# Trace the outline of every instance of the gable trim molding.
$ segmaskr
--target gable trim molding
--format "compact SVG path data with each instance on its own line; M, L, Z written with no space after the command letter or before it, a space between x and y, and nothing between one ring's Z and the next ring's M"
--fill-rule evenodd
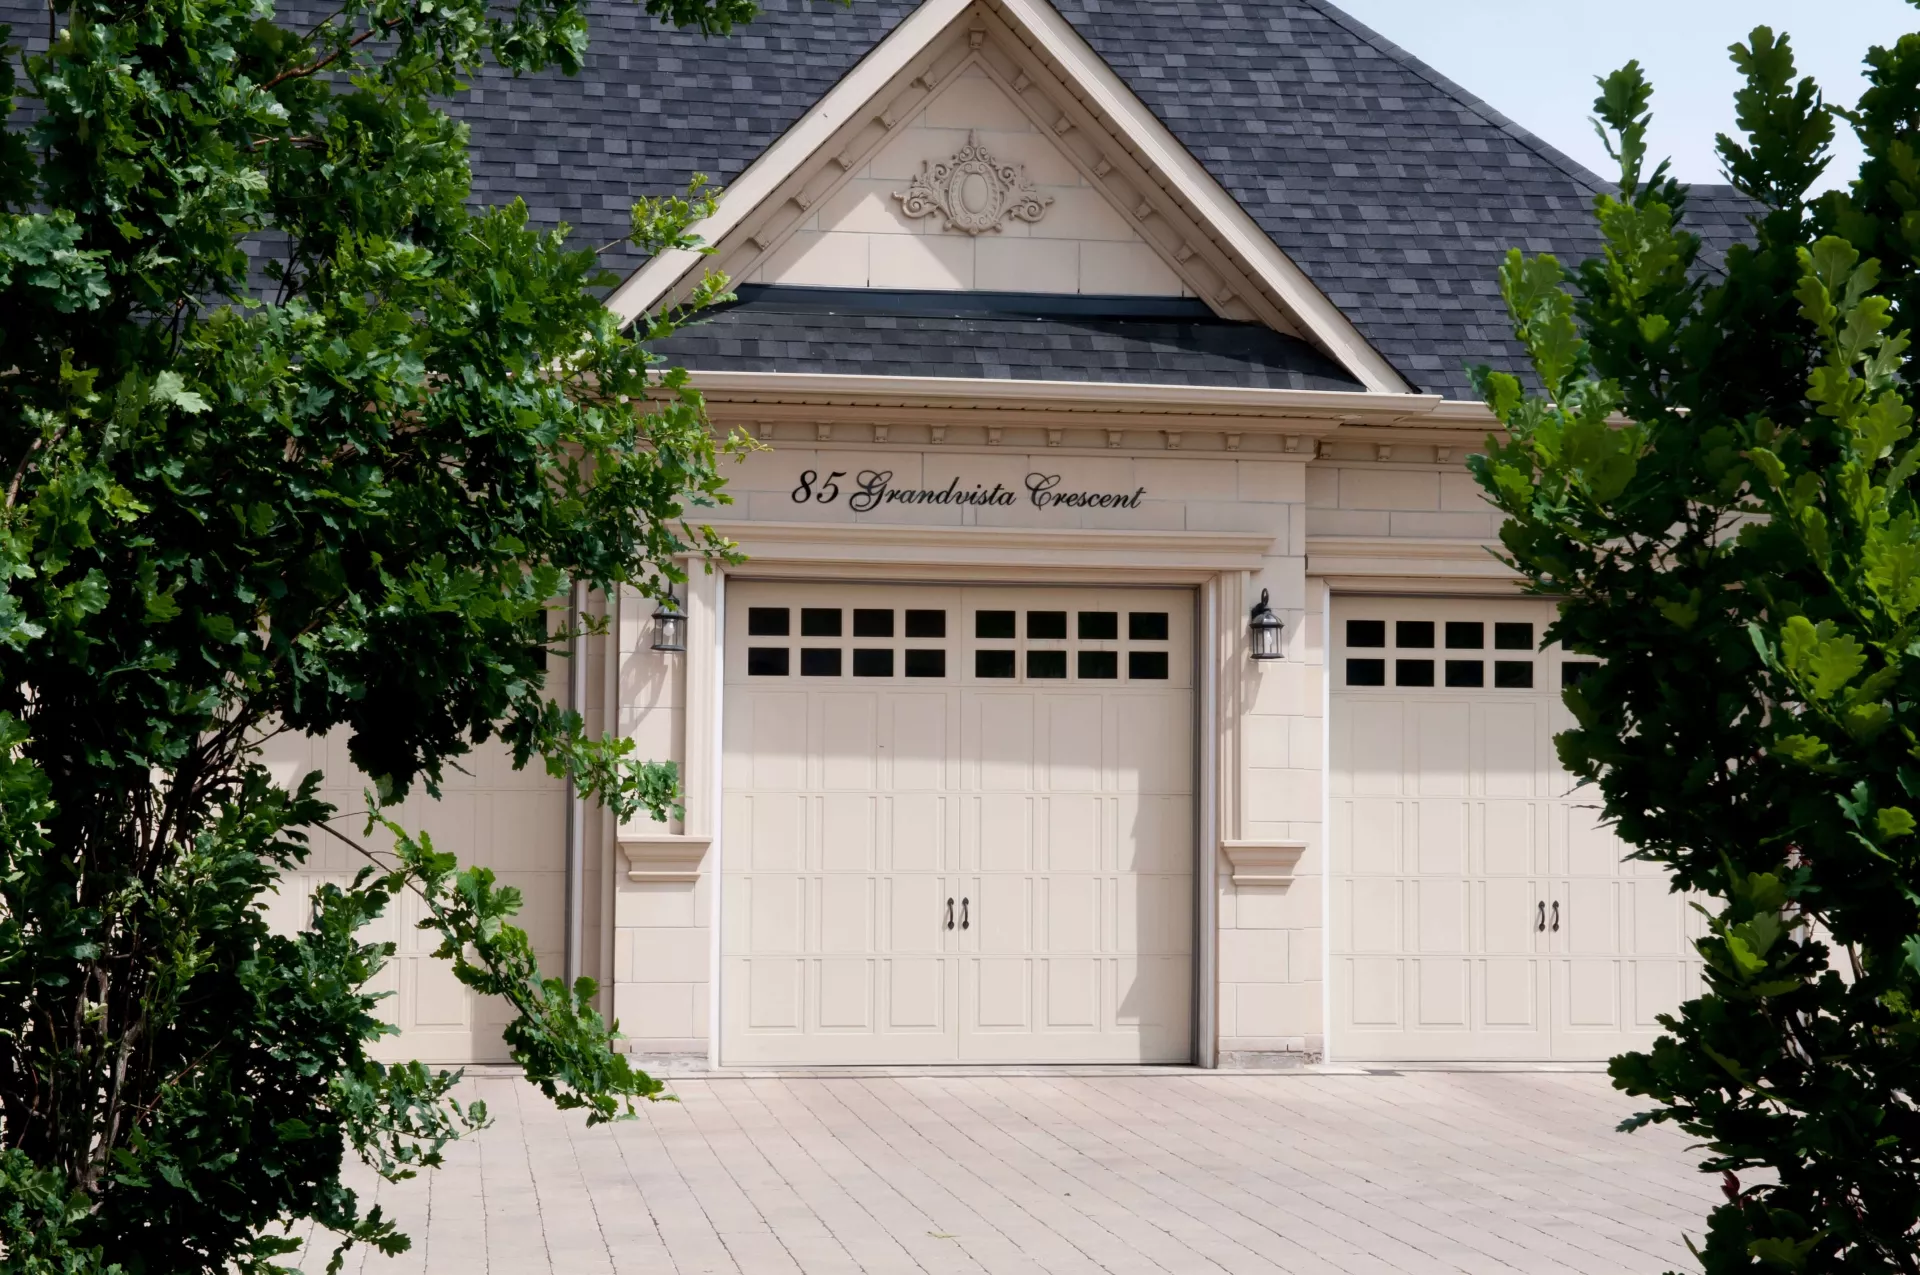
M708 243L718 245L741 228L843 130L874 108L883 92L940 42L971 9L1005 30L1015 44L1060 69L1077 100L1070 99L1066 109L1080 108L1111 125L1112 134L1172 201L1191 209L1199 224L1321 347L1372 392L1407 396L1411 388L1325 295L1287 257L1046 0L925 0L824 96L816 106L755 160L724 194L714 215L697 228ZM703 254L682 250L660 253L615 289L607 304L624 324L662 303L695 270Z

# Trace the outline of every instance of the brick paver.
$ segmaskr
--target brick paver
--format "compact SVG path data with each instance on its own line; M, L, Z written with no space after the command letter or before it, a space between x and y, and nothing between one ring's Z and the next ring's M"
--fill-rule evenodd
M493 1109L495 1126L450 1151L445 1169L399 1186L355 1178L416 1240L404 1257L353 1254L347 1270L420 1275L625 1275L1266 1275L1270 1273L1648 1275L1692 1265L1681 1236L1698 1233L1716 1184L1694 1172L1683 1136L1662 1127L1622 1136L1613 1126L1634 1107L1595 1072L1475 1071L1088 1074L1068 1072L706 1075L671 1082L677 1102L649 1105L640 1120L589 1130L510 1076L474 1076L464 1086ZM313 1237L304 1269L322 1271L330 1245Z

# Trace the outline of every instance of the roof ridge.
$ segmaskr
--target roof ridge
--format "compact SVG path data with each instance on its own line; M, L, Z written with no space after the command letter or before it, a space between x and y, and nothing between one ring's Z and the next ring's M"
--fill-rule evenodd
M1426 62L1327 0L1300 0L1369 45L1427 81L1527 147L1542 155L1594 194L1609 193L1613 187L1598 175L1532 131L1521 125Z

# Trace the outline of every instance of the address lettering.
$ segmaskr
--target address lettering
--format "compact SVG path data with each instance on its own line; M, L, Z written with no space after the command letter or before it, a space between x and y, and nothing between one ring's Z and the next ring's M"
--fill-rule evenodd
M1012 506L1022 494L999 483L962 486L957 476L944 487L910 488L893 486L893 470L863 470L853 474L852 486L844 488L848 507L855 513L866 513L888 505L967 505L985 507ZM1061 490L1063 475L1031 472L1024 479L1025 498L1036 508L1074 508L1137 509L1145 495L1144 486L1128 491ZM848 471L830 471L824 477L815 469L802 470L799 483L790 494L793 503L833 504L840 499Z

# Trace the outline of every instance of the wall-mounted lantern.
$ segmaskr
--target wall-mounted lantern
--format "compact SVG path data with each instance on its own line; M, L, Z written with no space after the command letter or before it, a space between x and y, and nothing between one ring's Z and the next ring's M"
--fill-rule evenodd
M662 652L683 653L686 649L684 644L686 617L670 587L654 613L655 635L651 650Z
M1281 646L1282 622L1269 607L1269 592L1263 589L1258 603L1252 608L1249 624L1251 658L1257 661L1276 660L1282 658Z

